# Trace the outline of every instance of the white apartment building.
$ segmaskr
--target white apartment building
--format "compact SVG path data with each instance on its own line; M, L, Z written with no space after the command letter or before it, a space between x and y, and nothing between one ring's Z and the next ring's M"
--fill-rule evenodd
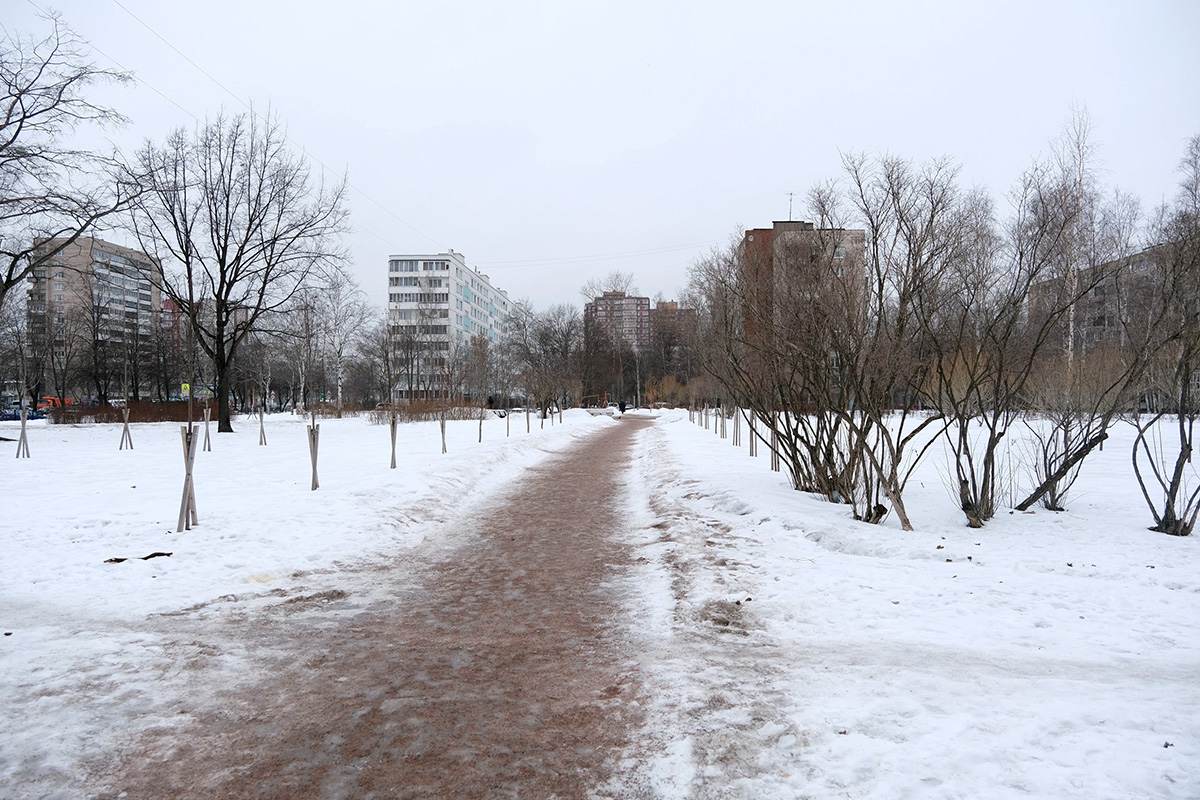
M451 250L447 253L391 255L388 266L388 312L389 328L400 377L394 390L398 399L447 396L460 390L461 365L473 337L481 336L494 345L502 341L511 309L507 293L493 286L487 275L468 267L462 254Z

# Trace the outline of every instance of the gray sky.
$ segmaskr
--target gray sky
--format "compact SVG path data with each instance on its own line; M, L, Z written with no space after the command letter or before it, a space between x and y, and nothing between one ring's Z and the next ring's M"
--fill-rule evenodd
M1200 3L1195 0L1122 2L600 2L456 2L60 0L52 6L95 48L97 64L117 63L140 78L137 87L105 90L101 98L133 120L110 138L125 149L221 110L273 109L285 119L291 139L319 163L350 176L354 273L375 304L384 302L388 254L457 250L514 298L529 298L538 309L557 302L580 303L580 284L615 269L632 272L642 293L676 296L692 260L742 227L761 227L788 216L788 192L796 192L795 218L803 218L803 195L815 182L839 176L841 151L887 152L919 160L948 155L961 164L963 181L1002 194L1062 130L1074 104L1088 108L1106 181L1136 194L1147 209L1175 193L1177 165L1188 137L1200 132ZM43 0L0 0L0 19L9 31L43 32L35 14L51 5Z

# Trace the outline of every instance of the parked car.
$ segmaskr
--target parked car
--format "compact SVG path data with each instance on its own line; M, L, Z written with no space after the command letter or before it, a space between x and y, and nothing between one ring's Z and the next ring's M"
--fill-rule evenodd
M20 418L20 408L16 406L8 407L0 411L0 421L18 421ZM28 410L27 415L27 420L45 419L45 414L40 413L35 410Z

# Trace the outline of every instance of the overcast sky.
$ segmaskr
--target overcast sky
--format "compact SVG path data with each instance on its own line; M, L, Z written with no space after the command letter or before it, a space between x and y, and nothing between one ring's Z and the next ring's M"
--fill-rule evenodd
M788 218L790 192L796 193L794 218L803 218L803 195L816 182L839 176L841 151L887 152L919 160L948 155L961 165L963 182L1003 193L1062 130L1074 104L1088 108L1106 181L1132 192L1149 208L1176 192L1176 167L1188 137L1200 132L1200 2L915 2L455 2L68 0L0 0L0 21L9 32L45 32L36 14L52 7L94 48L96 63L131 70L138 85L104 90L102 99L132 119L130 127L108 134L124 150L220 111L275 110L293 139L319 165L350 176L354 273L375 304L384 304L388 254L458 251L514 298L529 298L538 309L560 301L580 305L579 285L613 270L631 271L642 294L676 297L692 260L739 229Z

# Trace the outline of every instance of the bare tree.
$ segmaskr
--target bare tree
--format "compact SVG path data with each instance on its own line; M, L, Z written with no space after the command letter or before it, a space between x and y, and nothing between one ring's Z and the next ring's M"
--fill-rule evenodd
M279 315L316 272L336 267L344 260L340 237L346 229L345 181L327 185L323 177L314 181L305 158L292 152L277 118L260 119L254 114L218 118L197 128L191 136L178 129L160 145L148 142L126 170L140 181L143 193L134 205L133 225L143 250L164 265L163 293L185 314L200 346L212 364L216 378L219 431L232 432L230 417L231 373L239 346L253 329L273 330L272 318Z
M938 306L921 300L961 256L970 205L957 187L957 167L942 159L918 168L898 157L883 157L875 163L854 156L845 158L854 204L865 225L863 302L851 305L844 332L831 339L845 366L843 383L849 400L838 408L851 434L852 446L861 451L869 468L863 478L867 486L877 482L905 530L911 529L902 494L919 461L947 424L936 408L921 411L933 372L934 357L928 334ZM877 521L877 512L868 518Z
M0 83L4 95L0 100L0 310L8 295L25 277L48 262L111 215L125 208L136 192L136 186L113 177L112 160L71 146L68 139L79 126L125 123L123 116L86 98L88 90L98 84L129 81L125 73L99 68L90 62L85 44L55 15L45 17L52 30L40 39L6 31L0 42ZM43 240L53 240L53 246L41 247Z
M580 289L580 294L585 302L590 302L606 292L619 292L629 295L638 294L633 273L614 270L603 277L590 279L583 284Z
M187 348L192 339L190 332L182 328L181 319L173 308L168 308L159 313L150 332L149 351L149 362L150 382L153 387L155 397L159 400L169 400L185 380L187 374L186 367L192 360Z
M378 401L393 405L401 373L397 344L386 316L386 312L376 312L362 329L355 343L355 353L358 361L364 365L372 380Z
M800 232L793 246L783 239L776 253L773 245L765 249L748 234L736 235L725 249L716 249L693 265L689 278L689 304L699 310L695 332L696 348L708 378L690 381L690 401L708 404L735 405L749 409L758 421L757 436L780 457L796 490L818 493L831 502L854 504L856 515L869 510L873 503L864 503L859 481L862 473L861 451L850 448L843 419L835 409L841 401L841 366L832 349L833 318L845 313L846 300L827 256L834 242L819 243L817 232ZM780 276L775 276L766 259L779 262Z
M1154 228L1153 264L1161 279L1150 284L1161 287L1151 302L1157 310L1151 329L1167 329L1172 334L1166 344L1155 349L1150 375L1154 378L1145 401L1157 407L1149 414L1132 419L1137 429L1133 457L1137 479L1155 522L1152 530L1180 536L1192 534L1200 509L1200 484L1192 464L1196 441L1195 429L1200 413L1200 277L1200 134L1190 139L1181 166L1181 189L1174 205L1160 209Z
M83 339L80 347L83 357L80 367L80 377L90 382L96 398L102 403L107 403L112 394L114 384L119 385L124 351L124 307L122 302L112 297L108 286L91 275L83 275L77 286L77 305Z
M319 296L324 318L325 335L324 339L334 374L337 407L339 414L343 406L343 388L348 357L353 343L371 316L371 310L364 294L353 279L341 269L331 273L327 282L322 288Z
M53 332L44 339L44 362L51 379L53 392L64 405L73 388L81 378L83 360L89 335L89 310L83 306L69 307L64 314L62 324L54 327Z
M1033 466L1038 485L1017 507L1023 510L1039 500L1049 508L1059 509L1086 456L1107 438L1107 432L1117 415L1128 409L1130 389L1144 369L1146 353L1098 341L1102 328L1116 328L1124 324L1113 305L1122 281L1120 259L1128 255L1139 212L1136 202L1119 192L1106 193L1098 181L1091 120L1085 109L1075 109L1055 149L1047 175L1055 202L1040 209L1041 215L1061 220L1061 235L1047 253L1051 281L1060 285L1049 293L1065 302L1065 318L1061 323L1061 357L1052 350L1039 353L1025 404L1039 417L1030 428L1037 443Z
M10 388L18 405L25 406L30 392L33 388L30 384L32 351L29 333L29 323L26 308L28 297L22 294L17 294L13 301L0 308L0 391L7 399Z
M579 367L579 356L583 341L583 323L578 308L560 303L538 314L524 313L513 314L514 326L511 337L516 356L522 366L521 374L526 390L536 398L544 417L553 406L563 403L568 396L578 396L581 386Z
M325 327L321 319L322 311L317 288L309 286L298 289L282 316L281 324L274 333L274 344L281 351L291 378L296 408L309 406L313 390L313 385L318 369L320 342ZM267 338L263 336L264 346Z
M1124 389L1137 369L1134 362L1095 358L1084 374L1082 354L1068 355L1067 343L1072 336L1071 311L1112 272L1106 260L1121 252L1123 237L1128 237L1133 213L1125 197L1103 198L1096 186L1084 186L1092 195L1081 203L1079 178L1070 158L1056 162L1037 162L1023 174L1010 198L1015 213L1004 225L997 224L990 200L977 193L967 207L961 253L924 293L932 312L928 342L935 354L929 399L950 419L949 443L961 504L970 524L977 527L994 516L1002 489L1015 490L1016 474L1026 471L1038 477L1038 485L1020 505L1026 506L1049 494L1059 502L1074 468L1107 437L1106 430L1121 407ZM1008 448L1010 428L1029 414L1042 412L1033 428L1042 436L1041 446L1025 452ZM1089 251L1074 246L1083 231L1090 231ZM1087 151L1089 146L1076 143L1076 151ZM1089 219L1080 220L1087 205Z

